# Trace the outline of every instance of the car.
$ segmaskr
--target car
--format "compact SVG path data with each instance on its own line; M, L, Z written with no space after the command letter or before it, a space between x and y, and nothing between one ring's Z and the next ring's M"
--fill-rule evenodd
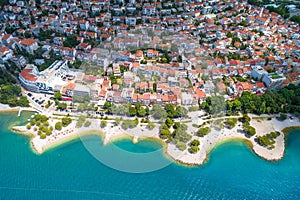
M30 97L33 95L30 93L26 94Z
M54 97L50 97L50 100L55 100L55 98Z

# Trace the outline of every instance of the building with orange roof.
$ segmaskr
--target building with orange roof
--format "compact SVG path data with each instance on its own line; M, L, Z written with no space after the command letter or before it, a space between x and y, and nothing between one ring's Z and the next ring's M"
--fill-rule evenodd
M248 91L252 91L254 87L253 86L251 83L247 82L240 82L236 83L237 90L240 92Z
M34 51L38 49L39 46L38 45L37 40L29 38L26 38L20 41L20 43L21 47L27 51L28 53L33 54L34 54Z
M206 99L206 93L202 90L199 88L197 88L194 93L194 98L198 101L200 101L204 99L205 97Z
M19 75L19 79L23 87L30 91L40 93L40 92L53 93L54 91L54 87L63 83L65 84L63 80L62 81L62 77L66 75L66 74L69 69L67 65L67 61L56 61L52 64L48 67L48 68L41 72L39 72L38 68L34 65L28 65L23 69Z
M159 53L157 50L149 49L147 51L147 57L152 58L158 57Z
M12 54L13 54L12 50L4 46L0 46L0 63L4 63L5 62L11 58L12 58Z

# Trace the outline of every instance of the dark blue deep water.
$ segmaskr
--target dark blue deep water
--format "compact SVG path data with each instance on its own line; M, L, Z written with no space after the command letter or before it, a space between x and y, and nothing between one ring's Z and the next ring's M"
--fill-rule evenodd
M102 164L89 153L79 139L46 152L41 155L37 155L31 150L28 137L12 133L9 129L12 125L25 123L31 113L23 113L21 118L16 118L17 113L0 113L0 199L28 199L32 200L49 199L164 199L262 199L300 199L300 131L290 131L287 142L286 156L278 162L270 162L263 160L257 156L242 142L236 141L225 143L218 147L211 153L209 161L205 165L198 167L186 167L176 164L172 164L160 170L148 173L139 174L125 173L110 168ZM123 149L137 153L152 151L162 148L161 144L156 142L147 140L134 144L128 139L124 139L113 144ZM94 135L85 137L87 142L99 141L100 137ZM157 160L165 161L166 159L163 154L159 154ZM114 151L108 153L112 157L116 156Z

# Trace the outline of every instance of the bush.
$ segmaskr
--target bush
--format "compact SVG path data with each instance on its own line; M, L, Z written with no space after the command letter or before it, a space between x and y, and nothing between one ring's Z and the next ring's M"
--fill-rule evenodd
M134 119L136 120L124 120L121 126L124 130L129 129L127 128L132 128L136 127L138 123L138 119Z
M256 132L255 128L249 125L244 125L243 128L245 133L251 136L253 136L257 133Z
M199 146L200 144L199 140L194 139L190 144L190 146Z
M26 127L29 131L31 129L31 125L29 124L28 123Z
M280 134L280 132L276 131L277 132L272 132L262 136L259 136L255 139L256 141L259 145L267 147L272 149L276 146L274 146L275 142L275 140Z
M45 135L44 133L40 135L40 139L45 139L46 137L46 133Z
M199 135L197 136L203 137L212 131L211 130L209 127L205 127L203 128L199 128L197 134Z
M55 129L58 130L62 130L62 123L61 122L57 122L55 125Z
M89 127L91 124L91 122L87 120L84 124L84 127Z
M174 129L178 129L180 126L180 122L175 122L173 126Z
M153 130L155 127L154 123L152 122L148 122L147 128L150 130Z
M117 126L121 123L121 119L120 118L116 118L115 121L115 125L117 125Z
M226 121L226 123L230 128L231 129L235 127L238 120L235 118L227 118Z
M188 151L193 154L199 151L199 147L197 146L190 146L190 149L189 147Z
M176 147L177 145L177 147L180 151L184 151L186 148L186 144L183 142L179 142L181 141L177 142Z
M34 119L33 118L30 122L31 125L35 125L36 124L36 120Z
M172 119L168 118L167 118L165 122L165 123L168 127L169 129L173 124L174 123Z
M287 119L287 115L283 113L281 113L280 116L280 120L282 120L282 121Z
M82 127L86 120L86 117L82 116L81 115L76 123L76 127Z
M192 124L193 127L198 128L199 128L199 125L195 124Z
M72 119L71 118L65 117L63 118L62 119L62 126L65 127L67 127L70 123L71 125Z
M160 138L164 139L168 139L171 140L172 138L171 137L171 133L169 129L161 129L160 132Z
M243 117L239 118L239 121L243 123L244 124L249 125L250 124L250 120L251 120L249 116L247 114L243 114Z
M102 129L103 128L107 126L107 121L103 120L102 120L100 125Z

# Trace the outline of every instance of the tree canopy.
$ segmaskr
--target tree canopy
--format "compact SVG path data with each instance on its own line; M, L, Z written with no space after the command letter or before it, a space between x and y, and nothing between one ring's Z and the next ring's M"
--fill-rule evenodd
M16 85L6 84L4 85L0 85L0 103L7 104L12 107L19 106L25 107L29 107L29 102L27 98L27 97L21 95L21 88L18 86Z

